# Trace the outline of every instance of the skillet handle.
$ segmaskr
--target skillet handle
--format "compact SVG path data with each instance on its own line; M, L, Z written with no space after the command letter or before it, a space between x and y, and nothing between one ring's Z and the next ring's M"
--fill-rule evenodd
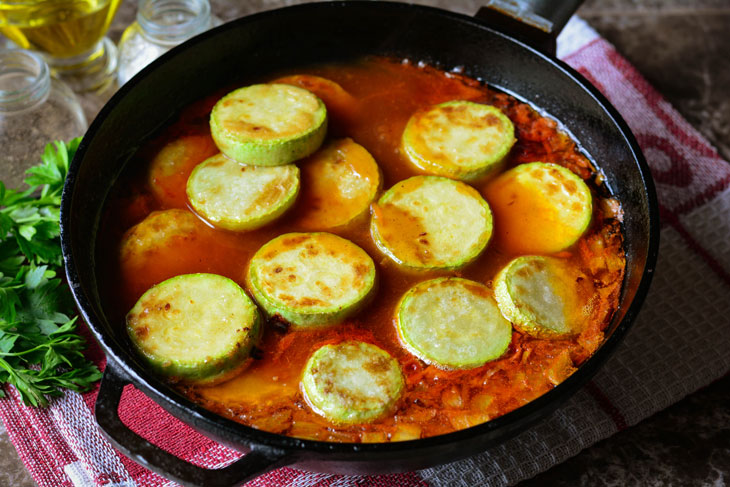
M556 47L556 38L569 19L583 2L583 0L487 0L487 5L480 8L475 17L483 21L491 27L520 40L548 55L555 57Z
M253 478L292 462L286 459L288 453L282 450L264 447L255 448L240 459L228 466L221 469L208 469L196 466L169 453L154 445L135 433L124 424L119 417L118 410L123 389L129 382L116 369L116 365L108 361L105 369L95 405L95 416L101 432L117 449L138 463L163 476L186 486L206 486L231 487L238 486Z

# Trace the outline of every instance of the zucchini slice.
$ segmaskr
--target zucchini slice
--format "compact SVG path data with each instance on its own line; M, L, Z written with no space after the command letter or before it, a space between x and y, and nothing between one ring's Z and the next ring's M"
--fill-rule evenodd
M273 239L260 248L250 261L247 278L250 290L258 303L270 317L276 316L298 328L307 328L337 323L359 310L374 290L376 273L373 261L364 250L347 240L329 233L288 233Z
M430 176L416 176L399 182L386 192L373 207L371 234L378 248L398 264L415 269L458 269L473 261L487 247L492 231L492 215L488 204L475 189L461 182L442 177Z
M410 118L402 135L402 146L410 161L419 168L432 174L467 181L472 181L482 178L499 169L503 160L515 142L514 127L511 121L497 107L466 101L450 101L417 112Z
M585 310L587 300L581 298L582 290L589 281L560 259L540 256L522 256L513 260L499 272L495 278L495 297L502 313L514 326L518 331L536 338L557 339L568 337L579 333L586 319Z
M215 226L234 231L250 230L260 227L276 219L292 206L296 199L300 186L299 169L294 165L267 167L244 165L228 158L221 153L208 159L194 169L187 182L187 194L190 202L195 211Z
M366 149L349 138L331 141L301 164L302 178L301 204L297 208L301 210L296 220L303 228L315 230L331 228L344 225L366 212L379 191L381 184L380 168Z
M243 164L262 166L273 166L284 165L307 156L316 151L323 141L327 130L327 113L324 103L312 93L304 89L286 84L257 84L235 90L218 101L212 110L210 118L211 133L216 144L225 155Z
M187 200L185 189L186 181L194 168L208 158L220 152L209 135L187 135L174 140L161 148L153 157L148 174L148 182L158 201L167 207L186 208Z
M447 277L421 282L406 292L397 308L396 321L399 337L406 348L423 361L447 369L465 369L478 367L503 355L511 342L512 326L501 314L489 288L477 282L460 278Z
M374 345L368 343L355 341L347 341L336 344L323 346L314 352L306 363L301 382L304 394L311 407L318 413L334 423L366 423L377 419L392 409L399 398L404 387L404 379L398 362L385 351Z
M138 259L146 254L169 245L174 245L176 241L195 239L204 224L192 213L182 208L151 212L144 220L134 226L125 233L120 244L120 257L123 262L133 259Z
M583 180L567 168L551 163L533 162L517 166L500 175L486 187L486 196L494 213L496 231L495 238L500 247L511 254L541 254L558 252L574 244L589 226L592 214L592 198L590 190Z
M341 124L346 124L352 121L356 115L356 111L358 104L357 99L344 89L337 83L333 81L319 76L307 74L298 74L280 78L273 81L273 83L277 83L288 84L300 87L313 93L323 101L327 109L329 119L339 123L332 124L330 128L336 130L341 130Z
M245 366L253 346L258 342L261 332L261 321L257 308L240 286L230 279L214 274L185 274L164 281L154 286L144 293L127 315L126 324L128 334L132 342L153 369L172 380L200 383L216 383L229 378Z
M200 256L214 253L220 238L215 235L212 229L191 211L176 208L151 213L143 220L132 227L125 232L118 247L118 259L107 272L118 272L116 278L124 282L124 290L117 297L125 312L131 308L140 296L155 284L177 275L200 272Z

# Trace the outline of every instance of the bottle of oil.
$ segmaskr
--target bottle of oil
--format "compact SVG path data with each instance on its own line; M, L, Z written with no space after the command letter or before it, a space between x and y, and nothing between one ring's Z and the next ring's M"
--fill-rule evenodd
M209 0L140 0L136 20L124 32L119 44L119 65L117 77L120 86L125 83L139 71L166 51L192 37L220 24L220 20L211 15Z
M104 36L119 5L121 0L7 0L0 2L0 31L21 48L36 50L43 53L51 67L76 91L85 91L91 89L97 89L108 80L116 67L116 51L112 43Z

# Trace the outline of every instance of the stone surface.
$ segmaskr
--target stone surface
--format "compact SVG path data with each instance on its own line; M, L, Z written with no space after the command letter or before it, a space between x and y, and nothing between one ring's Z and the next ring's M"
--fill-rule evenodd
M672 1L588 0L578 13L616 47L682 115L712 143L726 160L730 159L730 98L725 90L730 82L730 5L726 0ZM676 486L703 485L724 486L730 484L730 375L639 424L593 446L573 458L530 480L520 483L519 487L558 486Z
M34 487L36 485L29 473L24 467L19 458L16 451L7 434L4 424L0 420L0 486L7 487Z
M641 2L591 0L580 9L579 13L623 54L674 107L714 145L726 160L730 159L730 97L727 92L730 79L730 1L721 0L645 2L660 4L655 10ZM637 3L643 4L634 11L631 6Z
M725 159L730 159L730 100L726 88L730 82L730 2L726 0L588 0L578 12L618 49L720 152ZM730 375L639 424L593 446L571 459L532 479L521 483L520 487L555 486L617 486L730 485ZM0 486L31 487L35 485L21 463L0 422ZM300 2L296 0L211 0L214 12L223 19L231 19L262 9L269 9ZM471 15L485 2L477 0L418 0L413 3L435 4ZM124 27L134 19L135 2L127 0L122 6L109 33L111 39L118 40ZM90 121L109 94L84 96L83 104Z
M601 442L532 479L520 483L517 487L538 487L547 485L559 487L587 486L724 486L730 484L730 375L648 419Z

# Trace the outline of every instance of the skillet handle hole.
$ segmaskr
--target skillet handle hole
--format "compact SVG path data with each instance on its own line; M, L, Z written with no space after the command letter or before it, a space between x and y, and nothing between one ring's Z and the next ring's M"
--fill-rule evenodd
M191 463L178 457L188 452L191 439L205 438L187 425L181 425L179 420L168 414L157 404L133 386L129 382L112 362L107 362L95 406L95 416L101 432L118 450L141 465L167 478L188 486L238 486L255 477L289 463L287 452L273 448L257 447L230 464L218 469L211 469ZM169 431L176 431L175 435L170 435Z

